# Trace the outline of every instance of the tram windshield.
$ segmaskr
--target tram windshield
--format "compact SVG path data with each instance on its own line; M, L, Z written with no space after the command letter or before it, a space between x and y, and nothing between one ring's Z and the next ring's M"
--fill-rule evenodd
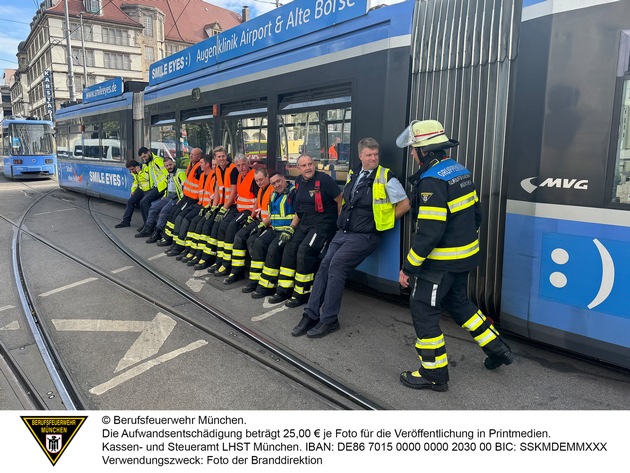
M34 123L9 123L8 131L10 150L10 154L16 156L39 155L48 155L53 154L53 147L52 130L51 125Z

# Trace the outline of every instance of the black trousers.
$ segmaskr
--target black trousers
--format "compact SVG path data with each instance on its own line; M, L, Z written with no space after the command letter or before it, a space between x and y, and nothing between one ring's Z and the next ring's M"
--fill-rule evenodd
M500 355L509 350L499 336L491 321L469 300L467 291L468 281L468 271L459 273L421 270L420 274L412 279L413 285L410 301L411 316L417 337L416 348L421 364L419 371L422 376L431 381L442 384L449 380L448 365L444 336L440 327L440 319L443 309L447 310L456 322L467 330L487 355Z
M145 195L145 192L140 189L136 189L131 195L128 200L126 206L122 221L130 225L133 214L135 207L140 205L141 201ZM143 221L147 219L143 215Z

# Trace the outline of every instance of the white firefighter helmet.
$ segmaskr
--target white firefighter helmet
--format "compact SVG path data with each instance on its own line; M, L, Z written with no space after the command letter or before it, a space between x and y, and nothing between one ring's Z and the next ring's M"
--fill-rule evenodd
M442 149L447 149L458 145L459 143L455 140L450 140L445 133L442 124L435 120L413 120L410 124L398 137L396 140L397 147L404 148L408 146L427 148L430 152Z

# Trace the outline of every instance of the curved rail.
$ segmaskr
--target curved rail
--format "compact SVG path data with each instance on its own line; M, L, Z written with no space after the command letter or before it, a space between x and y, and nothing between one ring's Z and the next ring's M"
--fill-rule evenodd
M380 410L385 408L375 402L360 394L329 376L318 369L283 349L266 338L227 316L227 315L191 294L177 283L166 276L156 272L147 264L126 248L92 212L91 199L89 199L88 208L95 222L111 242L121 251L146 271L193 304L210 314L290 365L307 374L317 382L364 409L373 410ZM195 326L196 322L184 315L184 319Z

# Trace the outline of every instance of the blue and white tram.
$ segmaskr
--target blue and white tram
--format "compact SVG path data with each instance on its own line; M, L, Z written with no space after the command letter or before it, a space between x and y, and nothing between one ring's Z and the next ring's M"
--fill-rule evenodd
M630 368L630 307L627 290L630 285L630 94L630 1L593 0L578 2L529 1L525 2L521 24L518 69L513 87L514 100L511 106L512 124L508 130L506 155L507 183L501 314L501 326L527 337L625 367Z
M481 308L504 328L529 338L630 368L630 312L622 295L630 277L630 189L630 55L630 0L587 0L580 2L549 0L411 0L366 12L367 0L295 0L289 4L152 64L144 96L144 136L154 149L175 154L182 167L192 147L208 152L216 145L224 145L230 154L244 152L259 164L294 177L297 154L308 153L321 169L343 184L349 169L357 165L356 142L369 135L381 142L381 162L403 179L415 171L413 161L393 141L411 119L438 119L461 145L452 156L471 170L484 207L485 222L479 234L484 263L471 278L471 293ZM73 180L97 178L74 187L120 199L128 192L117 193L103 168L90 177L90 166L109 166L104 120L98 131L80 118L90 106L92 118L105 113L106 101L117 102L129 124L118 126L121 151L119 169L141 143L129 133L137 125L133 99L120 97L61 111L57 119L65 121L68 172L60 168L62 186L73 187ZM411 236L412 219L406 217L385 239L381 248L360 266L353 279L382 292L399 293L397 275ZM100 138L98 159L90 155L90 144ZM83 140L80 153L72 143L78 136Z
M125 203L130 194L132 180L124 163L136 156L135 151L142 145L143 130L142 121L142 93L145 83L131 82L123 83L122 79L118 78L84 89L83 94L83 103L64 107L56 112L56 132L60 187L94 196L106 198Z
M17 178L24 179L28 178L55 177L57 162L54 150L53 123L49 121L10 117L3 120L1 126L1 145L4 171L4 175L10 178Z

